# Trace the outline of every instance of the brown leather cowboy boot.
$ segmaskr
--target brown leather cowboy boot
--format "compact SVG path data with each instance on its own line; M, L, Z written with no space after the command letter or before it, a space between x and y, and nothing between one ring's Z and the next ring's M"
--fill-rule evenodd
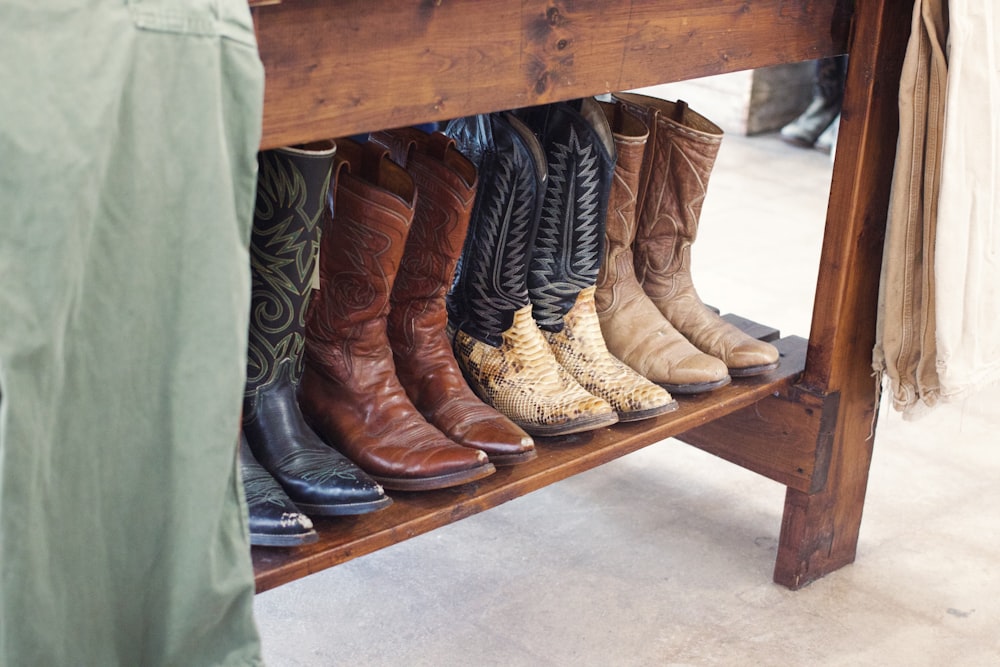
M691 245L695 239L709 179L722 139L722 129L689 108L684 102L671 102L638 94L622 93L615 95L630 111L644 119L650 133L637 218L638 226L634 247L636 272L643 289L671 324L701 350L724 361L731 376L742 377L756 375L777 368L780 354L773 345L754 339L723 319L701 301L694 287L691 274Z
M512 421L481 401L468 386L455 359L447 329L446 294L451 285L467 231L476 189L476 168L456 149L454 141L442 133L427 134L415 127L373 133L369 140L387 147L396 162L408 170L418 189L414 217L390 300L388 331L398 377L411 400L425 418L457 443L485 451L494 465L511 465L533 459L537 456L532 438Z
M315 429L329 442L389 490L424 490L451 487L484 477L496 471L484 452L456 444L425 420L410 401L397 378L386 331L389 299L412 219L416 189L408 173L390 160L385 150L371 143L362 147L349 140L338 140L334 212L327 219L321 240L320 261L320 290L308 313L306 339L306 367L300 391L301 409Z
M636 199L648 135L645 124L619 104L601 102L601 106L611 126L617 157L610 193L605 235L605 256L598 275L595 302L602 331L609 350L636 371L675 394L692 394L714 389L730 383L725 363L698 350L668 322L644 292L635 275L632 247L636 231Z

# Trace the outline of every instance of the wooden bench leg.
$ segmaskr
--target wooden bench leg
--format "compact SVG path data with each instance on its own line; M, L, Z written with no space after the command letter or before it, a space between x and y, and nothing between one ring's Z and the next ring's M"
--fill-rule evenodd
M876 410L873 386L868 394L871 402L856 401L846 410L842 401L832 442L831 457L826 484L820 492L807 493L791 488L787 489L774 578L775 582L794 590L854 561L857 545L871 459Z

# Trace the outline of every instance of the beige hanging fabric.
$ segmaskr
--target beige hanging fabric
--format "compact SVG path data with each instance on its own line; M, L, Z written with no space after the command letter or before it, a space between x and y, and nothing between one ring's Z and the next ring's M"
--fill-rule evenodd
M1000 305L997 291L1000 269L997 265L999 236L993 232L1000 181L1000 119L990 111L1000 99L1000 54L994 38L1000 34L993 0L915 0L911 36L904 61L899 95L900 129L881 280L874 369L888 379L893 407L912 419L941 401L958 399L1000 378Z

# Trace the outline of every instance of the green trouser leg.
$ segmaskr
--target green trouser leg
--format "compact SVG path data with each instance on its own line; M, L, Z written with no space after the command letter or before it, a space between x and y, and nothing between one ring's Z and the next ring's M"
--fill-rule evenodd
M259 665L259 641L252 617L253 584L244 505L235 459L244 380L249 296L248 254L262 101L262 71L245 0L211 2L11 0L0 5L0 332L0 665L28 665Z

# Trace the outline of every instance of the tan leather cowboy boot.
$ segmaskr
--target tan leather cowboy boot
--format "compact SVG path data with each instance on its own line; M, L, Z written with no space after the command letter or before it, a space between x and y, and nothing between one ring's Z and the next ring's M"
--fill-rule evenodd
M316 431L386 488L398 490L424 490L448 487L479 479L496 471L484 452L456 444L426 421L412 404L398 380L386 331L389 297L396 276L412 218L416 190L409 174L390 160L383 148L370 144L362 147L349 140L339 140L333 217L326 220L320 251L320 290L309 311L306 334L306 367L300 391L302 410Z
M773 345L750 337L706 306L696 292L691 275L691 245L695 239L711 172L722 140L722 130L682 102L671 102L638 94L623 93L615 95L630 111L644 119L650 133L637 216L638 224L634 246L636 274L644 290L670 323L701 350L724 361L733 377L744 377L763 373L778 367L779 353Z
M617 157L609 198L608 215L606 220L604 260L599 271L596 287L595 302L602 331L609 350L636 371L675 394L692 394L714 389L730 383L725 363L698 350L668 322L644 292L635 275L632 247L636 231L636 199L648 135L645 124L619 104L601 102L601 106L611 126Z
M450 287L467 232L477 181L475 168L457 149L453 140L441 133L427 134L415 127L373 133L369 140L389 148L395 161L407 169L418 188L414 217L397 277L391 293L388 320L388 334L399 380L413 403L426 419L457 443L485 451L494 465L511 465L533 459L537 456L532 438L512 421L481 401L468 386L455 359L447 331L446 293Z
M589 392L606 400L614 407L620 422L634 421L651 417L676 409L677 405L667 390L639 374L609 352L602 334L594 303L595 285L603 254L608 198L615 158L615 150L609 125L597 102L592 97L579 100L550 104L523 110L518 114L539 138L547 159L548 175L539 223L528 271L528 289L534 317L560 364Z

